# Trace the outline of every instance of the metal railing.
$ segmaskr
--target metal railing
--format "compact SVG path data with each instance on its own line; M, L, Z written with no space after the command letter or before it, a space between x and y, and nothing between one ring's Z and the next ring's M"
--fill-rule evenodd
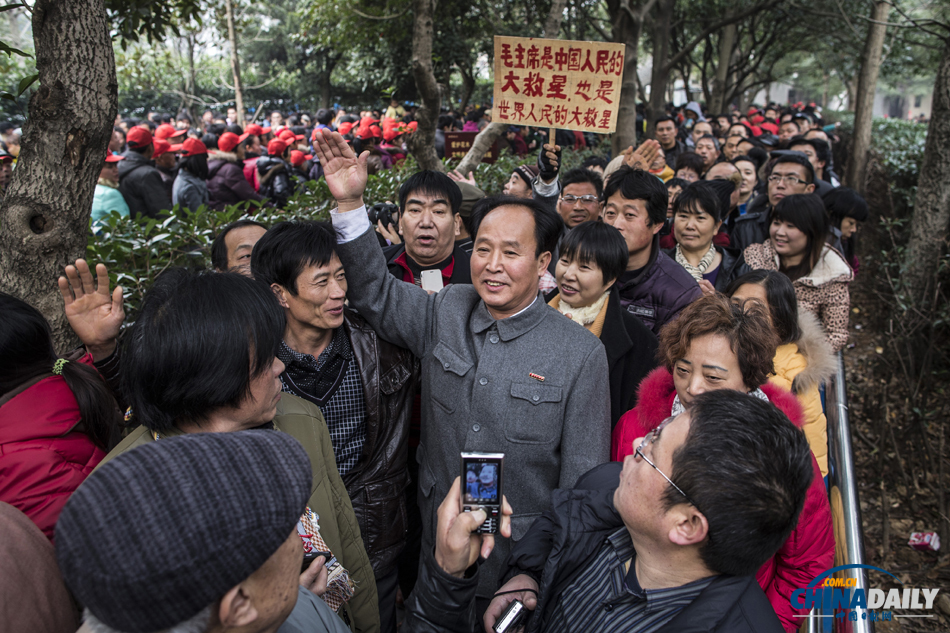
M828 432L828 456L829 460L828 485L836 547L835 565L864 564L863 531L853 458L843 357L839 351L837 358L838 367L835 375L825 386L825 408ZM814 613L815 617L808 618L807 628L808 632L832 630L836 633L873 633L874 627L870 620L859 619L853 622L846 618L835 618L834 614ZM834 574L840 578L853 578L856 583L855 587L867 591L868 583L866 571L861 569L851 569ZM829 626L829 620L834 623Z

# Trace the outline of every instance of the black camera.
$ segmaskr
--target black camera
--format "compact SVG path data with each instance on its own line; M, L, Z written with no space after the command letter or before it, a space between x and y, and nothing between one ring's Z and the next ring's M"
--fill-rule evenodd
M367 211L370 222L375 228L380 221L387 228L393 227L395 223L394 215L399 214L399 206L389 203L378 203L371 206Z

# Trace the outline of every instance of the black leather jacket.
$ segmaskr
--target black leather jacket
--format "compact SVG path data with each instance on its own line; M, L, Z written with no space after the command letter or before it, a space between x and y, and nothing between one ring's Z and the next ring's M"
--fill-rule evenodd
M420 363L409 351L380 339L365 320L355 312L345 308L344 328L350 340L360 372L366 411L366 438L359 461L342 479L350 497L364 544L375 574L380 577L391 571L406 542L407 534L407 512L404 492L408 484L408 432L415 388L420 375ZM310 400L306 393L294 391L294 395Z

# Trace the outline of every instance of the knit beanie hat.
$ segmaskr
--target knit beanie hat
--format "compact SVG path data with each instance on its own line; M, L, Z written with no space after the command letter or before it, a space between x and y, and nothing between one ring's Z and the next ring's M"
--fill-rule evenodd
M66 584L80 602L107 626L128 633L148 633L168 628L193 617L259 569L290 536L306 505L311 489L311 467L307 453L292 436L273 430L189 434L155 441L115 457L94 472L68 500L55 529L56 556Z
M538 175L540 171L536 165L521 165L515 169L514 173L518 175L526 182L529 187L531 187L533 181Z

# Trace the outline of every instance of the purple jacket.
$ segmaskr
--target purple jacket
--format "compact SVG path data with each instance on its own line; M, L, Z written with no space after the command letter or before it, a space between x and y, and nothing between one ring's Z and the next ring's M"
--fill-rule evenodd
M235 154L219 151L214 153L208 164L210 177L206 182L210 198L209 205L217 211L222 211L228 205L238 204L247 200L262 201L261 196L256 193L253 187L245 177L242 165Z
M657 335L664 324L674 319L683 308L702 296L702 292L698 284L684 268L660 250L658 236L654 236L650 262L644 270L633 279L628 279L619 284L620 301L625 310L635 315Z

